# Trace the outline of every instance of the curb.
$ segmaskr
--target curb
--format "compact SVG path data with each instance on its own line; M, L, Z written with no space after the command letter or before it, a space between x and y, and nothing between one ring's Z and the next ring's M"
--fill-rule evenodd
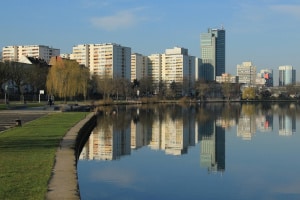
M86 117L71 128L63 138L58 149L56 153L54 167L52 171L52 175L48 184L48 191L45 199L50 200L64 199L75 200L79 200L80 196L78 187L77 170L77 161L74 149L75 147L76 141L78 134L87 123L93 118L94 114L95 113L91 112Z

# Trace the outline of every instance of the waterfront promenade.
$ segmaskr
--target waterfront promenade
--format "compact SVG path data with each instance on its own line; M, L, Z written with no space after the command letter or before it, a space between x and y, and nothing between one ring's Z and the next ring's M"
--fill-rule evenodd
M64 137L60 144L56 153L55 164L52 174L52 177L49 183L48 187L48 191L46 199L50 200L65 199L73 200L80 199L77 176L77 171L75 154L74 149L75 151L75 144L77 136L80 130L94 115L94 113L89 113L85 118L72 127Z

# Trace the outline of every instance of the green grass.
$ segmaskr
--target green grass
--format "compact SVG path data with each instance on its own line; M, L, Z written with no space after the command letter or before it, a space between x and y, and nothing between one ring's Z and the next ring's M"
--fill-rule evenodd
M75 112L77 113L61 113L51 114L28 123L21 127L17 127L0 133L0 199L44 199L47 191L48 182L51 176L51 172L54 165L55 153L62 138L70 128L84 117L86 113Z

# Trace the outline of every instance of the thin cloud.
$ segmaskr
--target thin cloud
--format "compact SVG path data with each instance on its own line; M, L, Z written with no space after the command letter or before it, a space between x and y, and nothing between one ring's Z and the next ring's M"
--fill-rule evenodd
M110 2L107 0L98 1L92 0L82 0L82 2L81 2L83 7L86 8L95 8L95 7L99 8L106 7L110 5Z
M273 5L269 7L271 8L270 9L276 12L277 12L288 15L295 17L300 20L300 5Z
M136 173L132 171L126 169L122 169L114 167L110 168L103 169L100 171L95 171L91 173L91 177L90 178L94 181L102 181L111 183L117 186L117 187L128 188L135 188L137 189L135 185L139 180L139 179Z
M132 27L136 25L141 21L146 20L146 18L145 18L138 16L136 12L142 10L142 8L136 8L136 9L124 11L117 12L116 14L109 16L99 17L95 17L90 20L92 25L97 28L103 29L108 31L112 31L122 29L128 28Z

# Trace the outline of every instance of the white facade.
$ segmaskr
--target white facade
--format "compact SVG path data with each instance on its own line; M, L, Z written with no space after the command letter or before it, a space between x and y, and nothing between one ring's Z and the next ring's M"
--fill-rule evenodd
M70 59L75 60L81 65L83 65L87 67L89 67L89 45L83 44L75 46L73 48L72 54L70 54Z
M221 83L238 83L238 76L234 76L230 74L226 73L224 73L220 76L216 76L216 82Z
M106 43L102 44L83 44L73 47L73 52L71 56L71 59L75 60L79 63L89 68L91 75L97 75L103 77L114 78L121 77L130 80L131 72L131 48L112 43Z
M190 93L190 87L195 81L196 77L195 73L198 62L194 56L189 56L188 53L188 49L177 47L172 48L174 49L166 49L165 54L162 55L163 60L162 67L162 80L164 80L168 87L173 82L178 83L183 86L180 88L178 88L178 94L180 93L184 95L186 95Z
M163 63L162 78L166 83L170 83L174 81L177 82L182 83L184 78L188 78L189 76L189 57L187 53L187 49L175 47L174 49L167 49L163 55L163 58L164 62Z
M47 46L41 45L28 45L24 46L9 46L3 47L2 56L3 61L12 61L21 62L23 56L39 58L45 60L48 64L52 56L58 56L60 55L60 51L59 49L51 48Z
M244 62L240 65L237 65L237 75L239 79L239 83L243 83L246 84L251 85L256 83L256 66L253 65L252 62Z
M158 86L160 81L163 81L168 88L173 81L180 86L182 87L178 88L178 94L187 94L192 91L189 91L190 86L194 83L196 79L198 79L199 70L199 66L201 63L201 59L188 55L188 49L183 48L179 47L175 47L172 49L166 49L164 54L153 54L148 57L148 76L152 77L153 84L158 92Z
M153 54L149 56L148 57L148 73L149 77L151 77L153 85L158 87L159 82L162 80L162 54Z

